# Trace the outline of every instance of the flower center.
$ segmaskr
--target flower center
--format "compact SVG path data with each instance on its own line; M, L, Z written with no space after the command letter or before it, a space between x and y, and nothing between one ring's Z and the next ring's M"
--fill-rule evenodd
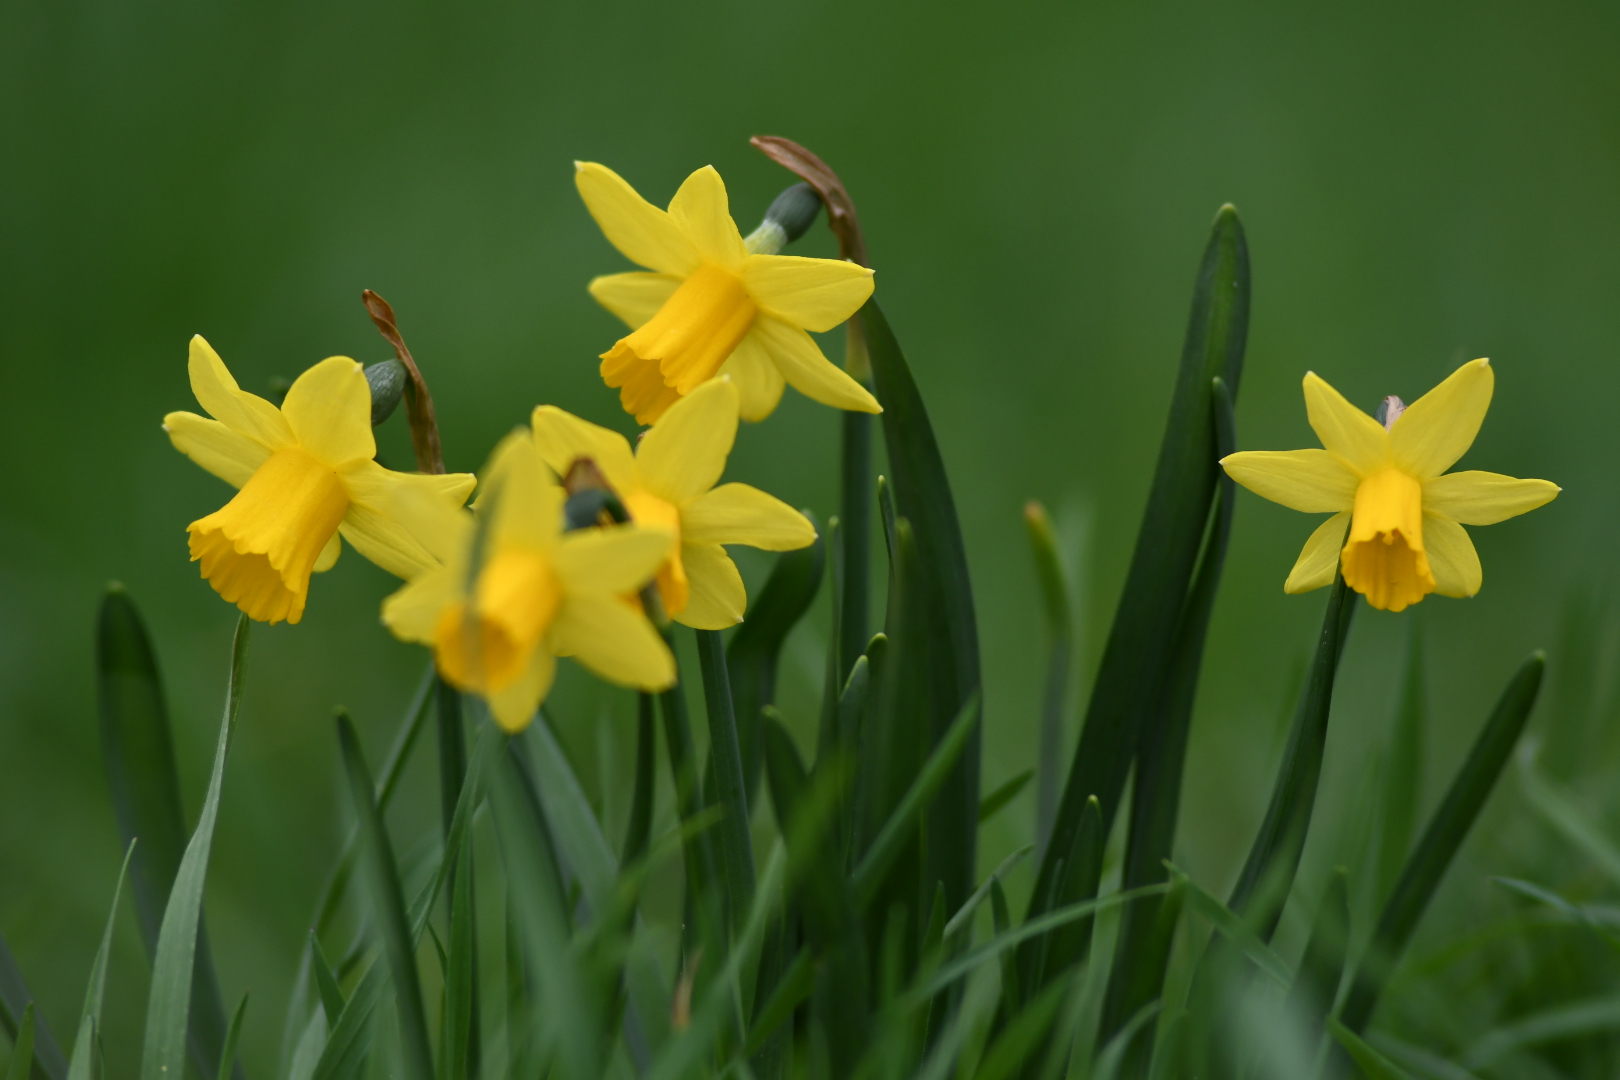
M681 557L679 510L672 504L644 490L638 490L620 498L632 520L641 525L666 529L672 533L675 541L669 558L658 571L655 581L666 613L670 616L678 615L686 606L689 598L689 583Z
M521 676L560 607L561 591L549 561L538 551L516 548L499 551L483 567L477 581L475 611L469 612L466 602L453 603L441 614L435 633L435 651L438 667L447 680L460 688L486 694L504 689Z
M1349 535L1340 559L1346 584L1366 597L1372 607L1399 612L1434 590L1436 586L1424 547L1422 531L1422 487L1418 481L1399 469L1387 469L1364 478L1357 489Z
M236 605L252 619L269 622L299 623L305 606L310 576L319 555L348 512L349 494L335 471L302 450L293 446L278 451L265 461L224 508L189 525L191 559L201 562L201 573L224 599Z
M694 271L646 324L618 341L609 352L602 354L601 373L608 386L620 388L622 405L642 423L653 423L680 397L713 377L752 326L757 308L738 275L707 263Z

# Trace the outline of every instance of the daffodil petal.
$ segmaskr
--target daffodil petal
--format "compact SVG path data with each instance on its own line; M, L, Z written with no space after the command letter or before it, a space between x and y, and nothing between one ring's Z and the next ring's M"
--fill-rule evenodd
M734 563L719 544L705 543L683 543L681 552L683 565L689 580L689 596L685 608L675 617L675 621L697 629L714 630L726 629L742 621L746 610L746 588Z
M684 541L695 543L741 544L769 551L797 550L814 542L817 532L804 515L781 500L747 484L729 483L713 489L681 510L681 534Z
M281 411L265 399L241 390L221 359L204 338L197 334L191 339L188 366L191 388L200 405L214 418L233 430L260 443L272 451L295 445L296 439Z
M753 338L763 347L788 384L811 399L836 408L869 413L882 413L882 408L868 391L824 356L815 341L802 329L761 313L744 341Z
M532 411L531 422L535 444L547 466L561 479L565 479L575 460L582 457L591 459L615 491L624 494L641 486L634 455L626 438L618 433L583 420L555 406L543 405Z
M1456 598L1473 597L1482 585L1482 569L1476 549L1462 525L1441 514L1425 512L1423 519L1423 539L1430 569L1435 581L1435 591L1444 596Z
M388 470L369 458L350 462L338 471L352 502L350 515L359 507L364 521L374 517L394 522L414 543L404 547L414 562L417 547L427 550L434 562L447 562L462 548L472 524L470 515L461 508L476 483L476 477L466 473L444 474L401 473ZM394 536L396 531L387 529L385 535ZM379 561L363 550L367 558ZM378 563L396 573L386 563Z
M647 490L679 508L709 489L720 479L733 445L738 422L739 400L737 391L728 380L717 379L701 385L672 406L642 440L636 454L636 465Z
M577 188L589 211L611 244L633 262L659 272L678 275L689 274L701 261L697 250L676 222L663 210L647 202L615 172L599 164L577 162L575 178Z
M535 649L523 673L514 682L488 694L487 699L492 716L504 731L514 734L528 728L554 681L556 665L555 656L543 647Z
M326 359L307 370L294 381L283 403L282 412L303 450L334 468L354 460L374 458L376 451L371 422L371 393L361 365L352 359L338 356Z
M1494 386L1494 372L1487 359L1478 359L1465 364L1432 390L1406 408L1390 430L1390 443L1396 465L1421 481L1437 477L1456 463L1473 443L1490 405Z
M815 332L825 332L844 322L859 309L873 293L873 271L854 262L778 255L752 255L743 267L742 278L750 294L762 310L790 324Z
M720 378L729 377L738 392L740 418L749 422L758 422L769 416L779 404L786 383L784 378L757 337L750 334L745 336L717 373Z
M642 613L622 598L605 593L572 595L562 607L550 632L550 639L558 654L573 656L592 671L610 681L648 691L666 689L675 681L675 662L668 648Z
M671 552L674 538L664 529L621 526L608 529L579 530L566 535L551 556L553 567L567 592L582 591L615 594L634 593L650 582Z
M513 544L549 549L556 544L561 534L563 508L567 494L556 482L543 460L529 432L519 430L508 435L497 447L487 468L478 504L479 512L494 515L493 538L498 545Z
M1562 491L1556 484L1540 479L1521 479L1483 471L1462 471L1433 478L1423 484L1423 503L1425 510L1442 514L1464 525L1490 525L1528 512L1553 500Z
M408 580L440 565L440 560L403 524L391 517L356 502L350 506L339 528L340 534L364 557L395 576Z
M312 568L315 573L325 572L333 568L337 562L341 553L341 541L339 533L334 532L322 550Z
M272 453L265 445L234 430L223 423L186 412L174 412L164 416L163 427L175 448L207 471L238 488L242 487Z
M1335 512L1352 508L1359 480L1341 460L1325 450L1305 449L1294 451L1251 451L1234 453L1222 459L1220 463L1232 479L1262 497L1299 511L1310 513Z
M703 259L732 271L739 271L749 256L740 233L729 212L728 199L723 181L713 166L706 166L695 171L683 182L670 203L669 216L679 226Z
M623 321L632 329L637 329L652 319L682 283L682 277L671 274L640 272L629 272L597 277L590 282L588 289L593 298L605 308Z
M445 609L460 599L463 592L460 573L448 567L440 567L420 575L385 599L382 606L382 621L395 636L405 641L431 645L434 641L440 619Z
M1389 461L1389 435L1377 421L1348 402L1338 391L1311 371L1304 378L1304 390L1309 421L1327 451L1337 457L1360 477L1385 468Z
M1304 593L1332 584L1338 571L1340 554L1351 517L1351 511L1343 511L1328 519L1311 534L1284 585L1284 592L1291 594Z

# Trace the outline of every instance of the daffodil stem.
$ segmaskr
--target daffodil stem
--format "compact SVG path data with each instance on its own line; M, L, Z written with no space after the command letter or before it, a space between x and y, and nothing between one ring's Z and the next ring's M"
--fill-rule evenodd
M675 789L677 810L682 823L688 823L703 810L702 796L697 767L695 745L686 706L684 686L678 679L675 685L660 693L659 698L664 721L667 749ZM709 901L719 877L711 839L706 829L687 834L682 842L689 902L697 923L698 942L714 936L716 941L723 940L723 935L711 935ZM663 629L663 634L673 653L675 647L672 625Z
M723 639L720 630L695 630L697 640L709 725L711 767L723 816L719 828L729 910L733 931L739 932L753 901L755 873L746 790Z
M439 769L442 821L444 833L448 835L460 794L467 767L465 741L463 728L460 693L440 676L435 675L435 692L439 747Z
M837 684L842 686L858 658L864 653L869 635L869 595L871 567L871 538L876 491L872 463L872 424L870 415L846 411L842 417L842 462L840 528L843 551L840 613L841 621L837 636L839 658Z
M655 784L656 752L655 696L641 692L638 696L638 714L636 768L631 809L621 859L621 866L630 866L646 852L650 836Z

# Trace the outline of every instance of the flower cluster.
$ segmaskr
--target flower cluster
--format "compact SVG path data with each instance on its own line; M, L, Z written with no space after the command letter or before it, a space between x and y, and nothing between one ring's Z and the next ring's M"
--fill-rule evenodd
M575 176L586 205L614 246L649 271L598 277L589 292L633 330L600 357L602 378L646 431L634 451L625 437L546 404L498 447L481 475L394 472L376 462L372 392L362 365L344 356L323 360L295 380L280 407L242 389L202 337L193 339L189 369L193 393L212 419L181 411L165 416L164 428L177 449L240 490L224 507L189 525L191 555L214 590L256 621L299 623L313 574L334 566L344 538L364 556L407 582L383 604L383 621L399 638L430 646L444 681L485 698L496 721L510 731L527 725L552 684L557 656L570 656L608 680L650 692L675 683L675 660L654 618L714 631L742 621L747 591L725 544L781 551L807 547L817 536L807 517L756 487L721 481L740 421L768 417L788 383L816 401L851 410L882 411L868 390L825 357L807 331L827 331L851 317L873 292L872 271L849 262L779 256L780 230L744 240L730 215L724 184L712 167L693 172L664 211L650 205L610 169L581 163ZM570 496L594 497L596 512L570 530Z

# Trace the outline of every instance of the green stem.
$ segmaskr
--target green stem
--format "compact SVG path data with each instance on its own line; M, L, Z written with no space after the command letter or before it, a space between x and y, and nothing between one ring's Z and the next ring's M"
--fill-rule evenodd
M649 841L655 789L656 736L655 700L652 694L642 693L638 695L638 716L636 770L633 792L633 798L620 865L628 868L645 853Z
M847 411L842 415L841 497L839 518L842 536L842 573L841 624L837 629L838 666L837 683L842 686L854 664L865 649L870 635L869 612L870 608L871 540L876 493L872 459L872 418L869 414Z
M723 816L719 827L729 913L734 932L739 932L753 902L755 872L746 789L722 634L715 630L696 630L696 634L709 723L711 767Z

